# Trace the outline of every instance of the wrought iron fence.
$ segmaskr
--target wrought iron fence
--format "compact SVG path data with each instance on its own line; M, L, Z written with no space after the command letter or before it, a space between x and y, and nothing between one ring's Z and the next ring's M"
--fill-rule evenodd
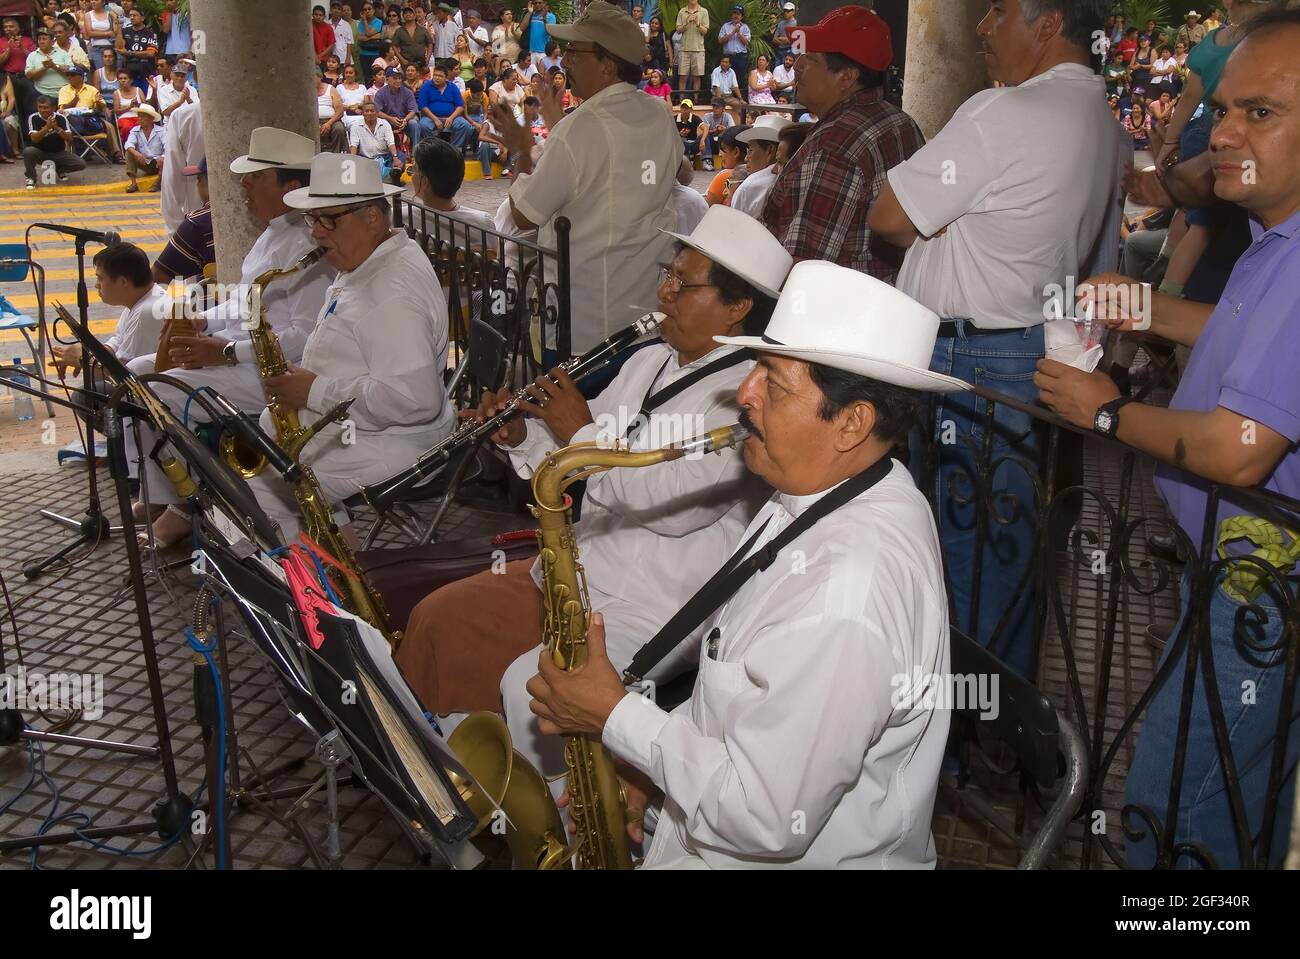
M954 504L973 514L973 537L964 556L944 545L948 588L968 589L965 620L955 624L987 648L1005 654L1019 603L1030 605L1030 674L1083 734L1088 755L1088 792L1073 834L1081 844L1081 867L1260 868L1281 866L1291 817L1297 747L1296 678L1300 628L1294 531L1300 530L1300 502L1264 490L1229 487L1181 473L1205 488L1208 506L1196 540L1170 518L1152 486L1155 461L1129 446L1074 427L1045 410L979 387L974 436L924 437L917 469L941 524L952 521ZM1042 450L1040 462L994 439L999 405L1027 416ZM1032 548L1020 556L990 554L1003 530L1027 521L1033 528ZM1164 652L1141 638L1146 623L1170 627ZM1001 609L979 609L990 578L1000 579ZM1179 796L1209 802L1194 819L1180 809ZM1144 785L1129 776L1142 737ZM1150 537L1172 535L1181 564ZM1231 861L1220 861L1209 846L1236 848ZM966 579L953 584L954 568Z
M401 193L393 199L393 223L419 242L431 261L446 294L455 362L459 362L471 319L481 320L505 335L509 351L508 376L513 383L534 379L542 370L542 346L552 344L560 355L569 356L571 346L569 220L556 218L556 247L552 249L540 245L535 238L508 235L430 208Z

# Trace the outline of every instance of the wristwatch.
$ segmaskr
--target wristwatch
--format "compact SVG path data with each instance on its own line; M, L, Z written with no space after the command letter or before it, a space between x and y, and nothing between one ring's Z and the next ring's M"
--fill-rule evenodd
M1093 425L1093 430L1103 436L1113 438L1117 431L1119 424L1119 411L1121 407L1133 401L1131 397L1121 396L1102 405L1096 412Z
M226 365L233 366L238 364L238 359L236 353L236 341L231 341L227 342L223 347L222 351L224 359Z

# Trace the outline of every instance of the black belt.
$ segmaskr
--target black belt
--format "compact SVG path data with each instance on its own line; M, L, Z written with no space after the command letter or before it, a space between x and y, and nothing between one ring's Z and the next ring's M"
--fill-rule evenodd
M964 331L959 330L959 322L951 320L942 320L938 328L937 337L943 337L956 338L964 333L967 337L1005 333L1012 331L1005 329L992 329L978 328L968 321L964 321Z

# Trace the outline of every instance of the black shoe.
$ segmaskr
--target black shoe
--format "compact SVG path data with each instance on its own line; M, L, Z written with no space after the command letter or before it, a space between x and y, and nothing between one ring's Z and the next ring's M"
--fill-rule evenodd
M1181 565L1186 563L1186 558L1182 555L1177 538L1172 532L1167 534L1153 534L1147 537L1146 544L1149 552L1154 556L1172 564Z
M1147 626L1144 632L1146 645L1158 655L1163 654L1171 635L1173 625L1152 624Z

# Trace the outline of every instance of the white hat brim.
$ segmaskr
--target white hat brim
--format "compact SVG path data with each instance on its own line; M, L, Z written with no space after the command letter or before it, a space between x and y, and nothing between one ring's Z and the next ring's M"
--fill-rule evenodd
M357 205L379 199L383 199L404 191L405 187L392 184L382 184L382 193L357 196L311 196L310 187L300 188L286 193L283 198L286 205L297 210L308 210Z
M972 385L957 378L861 354L832 350L811 349L774 344L759 337L731 337L715 336L713 341L726 345L733 345L801 360L811 363L828 366L901 387L921 391L946 393L972 390Z
M713 261L718 262L727 270L743 279L752 286L773 299L779 299L780 291L771 288L765 284L742 273L734 266L726 261L720 260L718 251L708 249L693 241L690 236L667 230L661 230L661 232L676 239L688 247L695 250Z
M779 132L770 127L760 127L753 126L736 135L735 140L747 143L758 141L773 143L779 143Z

